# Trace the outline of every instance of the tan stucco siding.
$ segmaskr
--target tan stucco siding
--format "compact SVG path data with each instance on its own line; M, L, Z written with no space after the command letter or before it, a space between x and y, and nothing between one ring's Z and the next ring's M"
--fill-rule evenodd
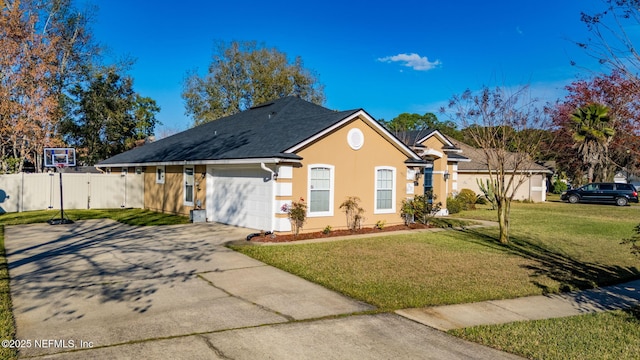
M413 182L407 180L407 166L403 163L408 157L382 137L366 123L359 118L296 153L303 158L303 167L293 168L293 194L292 198L296 200L301 197L308 201L309 191L309 167L316 164L330 165L334 170L334 180L333 203L331 209L334 215L315 217L309 215L303 231L313 231L322 230L328 225L335 229L346 227L346 217L339 205L349 196L356 196L361 199L360 206L365 210L363 226L373 226L379 221L383 221L388 225L402 223L400 216L400 202L407 197L406 188L408 183ZM382 166L395 169L395 191L394 212L385 214L375 214L375 192L376 167ZM361 148L357 150L352 149L347 142L347 134L354 128L360 129L364 135L364 142ZM422 191L416 187L416 191Z
M203 209L205 204L206 182L202 176L206 171L205 165L194 166L194 206L185 205L184 196L184 166L166 166L164 183L156 183L156 166L147 167L145 173L145 194L144 198L145 208L150 210L188 216L190 211L194 209L197 200L200 200Z
M444 143L439 138L432 136L422 143L427 149L431 149L440 154L432 154L431 156L436 157L433 161L433 176L432 180L433 188L433 193L435 197L435 201L442 203L441 208L446 210L446 199L452 190L452 182L451 175L453 170L450 163L448 165L447 156L443 149ZM445 177L444 174L448 172L450 176L449 180L445 181ZM420 189L420 193L424 192Z
M532 174L531 176L523 175L519 175L514 179L514 183L520 179L523 179L524 181L517 190L514 197L514 200L530 200L534 202L542 202L546 201L546 180L544 174ZM479 194L483 194L476 181L477 180L485 184L489 176L487 173L458 173L458 192L463 189L470 189Z

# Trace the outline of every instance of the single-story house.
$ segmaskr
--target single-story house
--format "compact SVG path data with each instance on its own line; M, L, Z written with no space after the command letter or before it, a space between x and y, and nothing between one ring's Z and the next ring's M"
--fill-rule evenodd
M461 162L456 166L455 171L457 174L457 185L458 191L465 188L470 189L479 194L483 194L477 182L479 181L484 184L490 179L486 156L481 149L475 148L457 140L450 140L454 145L461 150L468 161ZM553 172L547 168L532 161L522 161L520 168L515 174L516 177L515 182L522 180L523 182L515 193L514 200L526 200L536 202L542 202L546 201L547 186L547 176ZM514 169L505 169L511 173ZM512 152L511 157L517 157Z
M346 228L346 218L339 205L349 196L358 196L365 211L363 226L372 226L382 220L388 225L401 223L400 210L402 200L423 193L425 185L431 187L444 204L448 192L454 187L446 176L454 171L455 160L448 161L446 156L460 151L437 131L422 137L417 146L408 146L382 126L364 110L334 111L295 97L285 97L196 127L109 158L95 165L104 171L124 171L144 174L144 207L152 210L186 215L195 209L204 209L207 220L256 229L287 232L292 229L282 206L303 198L307 205L307 220L302 231L319 231L330 225L333 229Z

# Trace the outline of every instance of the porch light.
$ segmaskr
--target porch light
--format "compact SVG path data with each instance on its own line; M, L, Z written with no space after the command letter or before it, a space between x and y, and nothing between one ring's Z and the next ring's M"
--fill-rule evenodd
M447 171L445 171L445 173L443 175L445 181L447 181L450 177L450 173Z

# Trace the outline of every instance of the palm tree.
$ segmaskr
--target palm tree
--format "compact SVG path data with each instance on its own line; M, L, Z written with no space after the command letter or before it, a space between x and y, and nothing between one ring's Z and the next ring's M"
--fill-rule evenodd
M602 166L608 158L608 151L611 140L615 133L613 127L613 120L609 113L610 109L606 106L598 103L593 103L577 109L571 116L571 120L574 124L573 135L579 153L582 157L583 163L588 165L588 182L593 182L595 169Z

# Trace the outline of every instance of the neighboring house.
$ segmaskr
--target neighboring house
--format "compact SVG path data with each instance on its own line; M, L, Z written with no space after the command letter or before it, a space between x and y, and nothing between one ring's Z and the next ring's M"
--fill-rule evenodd
M484 185L489 178L489 174L486 157L482 149L475 148L456 140L451 140L462 152L469 161L464 162L460 162L457 168L458 178L458 189L470 189L478 194L482 194L477 182L481 181ZM549 169L532 161L528 161L516 174L515 182L521 179L524 181L518 189L514 197L515 200L529 200L535 202L542 202L546 201L547 184L547 175L553 173ZM517 154L511 154L514 158Z
M358 196L365 211L363 226L372 226L381 220L390 225L401 223L400 206L402 200L424 192L423 174L433 175L434 181L430 184L443 202L451 186L444 181L444 174L453 170L452 163L446 161L447 154L458 151L438 132L422 140L415 151L393 135L363 110L335 111L292 97L286 97L188 130L112 157L95 165L106 172L130 171L143 172L145 181L144 194L144 208L170 213L185 214L200 207L205 210L207 220L262 230L291 231L291 226L281 206L303 198L308 205L307 218L303 231L317 231L329 226L336 228L346 228L346 218L339 205L349 196ZM422 154L431 156L433 162L421 158Z

